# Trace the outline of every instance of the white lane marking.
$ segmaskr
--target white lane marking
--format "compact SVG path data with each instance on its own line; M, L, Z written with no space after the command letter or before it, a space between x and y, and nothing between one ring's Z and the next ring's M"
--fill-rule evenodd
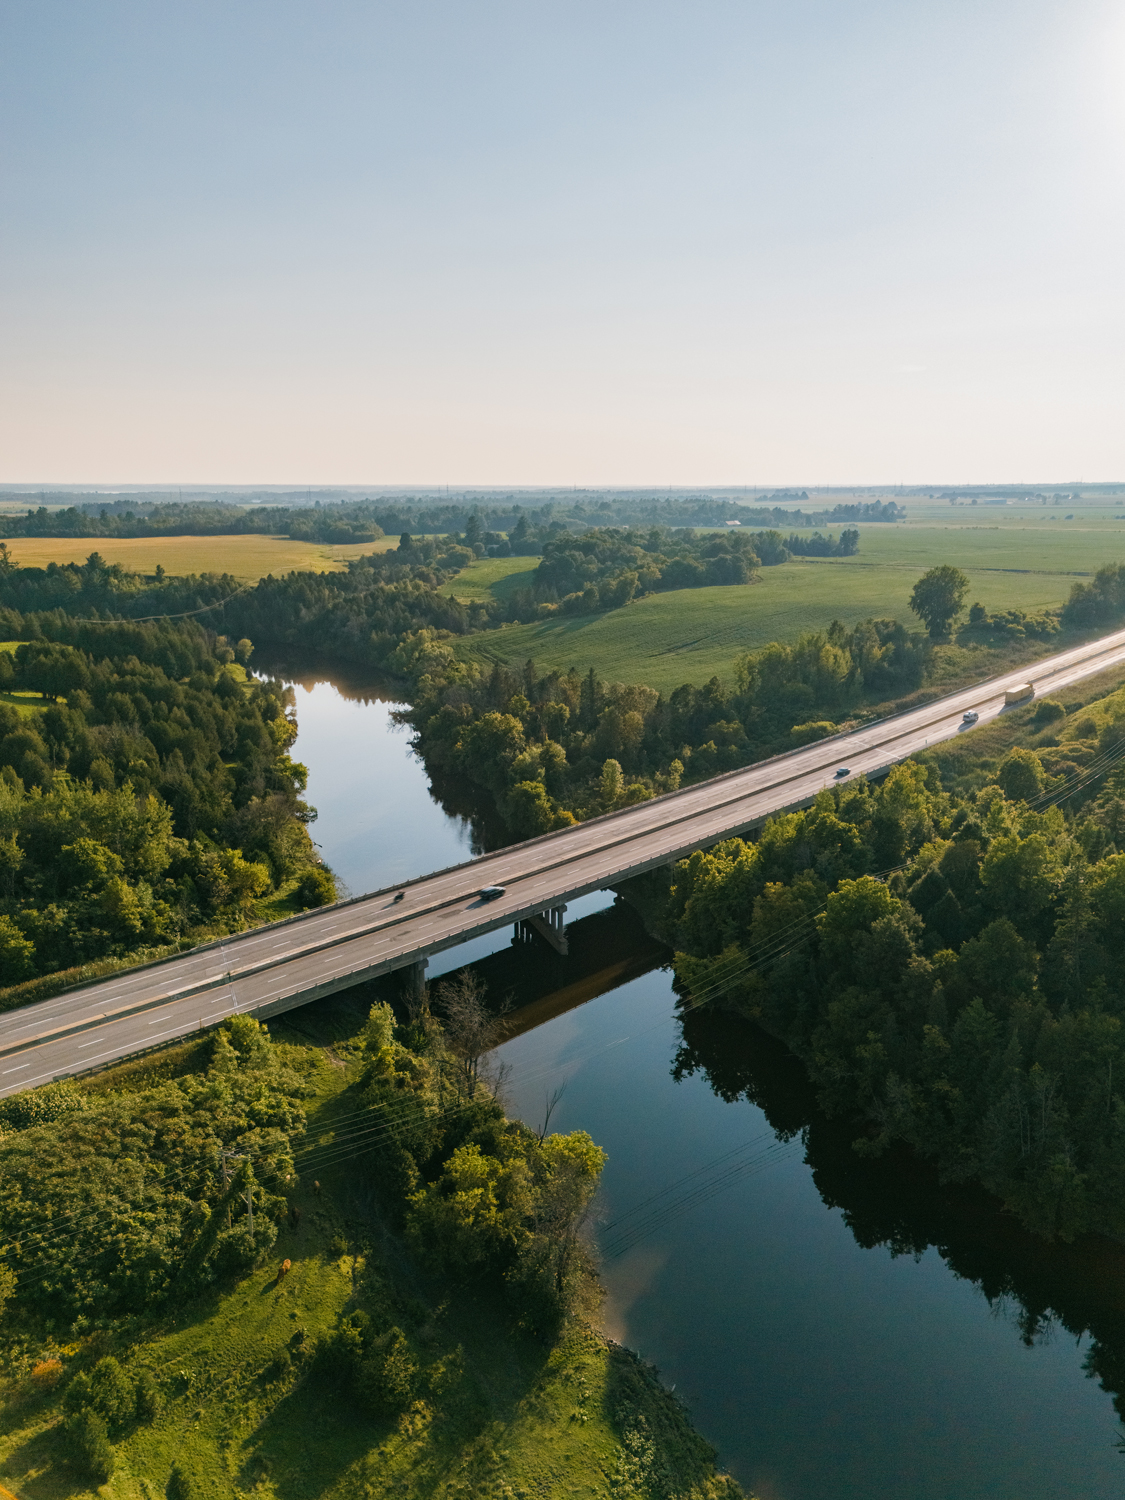
M77 1044L78 1048L81 1049L86 1048L90 1046L95 1045L100 1038L81 1044Z
M5 1076L16 1071L24 1070L30 1067L31 1063L26 1063L17 1067L5 1070L4 1071Z

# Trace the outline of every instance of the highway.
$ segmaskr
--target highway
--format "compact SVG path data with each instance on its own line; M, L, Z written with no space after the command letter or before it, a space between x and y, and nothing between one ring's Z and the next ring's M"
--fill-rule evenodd
M1125 661L1124 630L907 712L603 817L508 848L411 882L200 947L157 964L128 971L0 1016L0 1096L84 1071L207 1028L234 1011L269 1017L380 974L406 967L477 936L560 906L567 901L670 862L727 836L751 830L779 811L809 803L823 788L857 775L879 772L936 742L967 732L961 715L973 709L981 725L1003 712L1005 689L1031 681L1039 697ZM487 885L504 886L505 895L488 903L477 892Z

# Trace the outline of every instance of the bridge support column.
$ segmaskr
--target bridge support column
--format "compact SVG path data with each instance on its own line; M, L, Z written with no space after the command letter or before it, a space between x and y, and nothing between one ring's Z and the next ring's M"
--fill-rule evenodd
M421 1000L426 984L426 971L428 967L428 959L422 958L409 965L405 970L405 988L409 996L415 1000Z
M514 942L521 943L533 941L532 933L536 933L543 938L562 956L567 956L569 950L564 917L566 906L562 905L529 917L517 924Z

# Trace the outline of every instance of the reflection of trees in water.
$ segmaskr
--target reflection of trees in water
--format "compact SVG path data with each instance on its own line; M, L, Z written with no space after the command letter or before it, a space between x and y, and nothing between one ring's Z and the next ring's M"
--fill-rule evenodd
M260 675L271 675L309 690L321 683L329 683L344 699L365 704L379 702L391 705L394 710L404 710L410 706L404 701L403 687L375 674L366 674L357 669L351 671L334 661L329 663L313 654L277 653L262 651L253 657L253 670ZM511 840L488 793L469 780L446 774L436 774L418 757L430 779L430 794L446 814L466 824L470 832L470 849L474 857L503 846ZM408 725L402 725L400 732L407 741L411 733ZM300 703L296 709L300 718Z
M430 793L448 816L459 818L470 827L471 853L475 856L504 847L512 841L488 793L472 781L425 767L430 780Z
M854 1121L828 1118L819 1108L803 1067L784 1046L744 1018L705 1008L681 1015L682 1041L672 1070L676 1079L701 1072L719 1097L731 1103L742 1097L762 1109L775 1132L782 1138L802 1137L815 1184L826 1206L839 1208L856 1241L865 1248L886 1247L894 1254L917 1255L934 1246L955 1274L978 1285L995 1312L1011 1321L1027 1345L1046 1341L1057 1327L1090 1340L1084 1368L1110 1394L1119 1417L1125 1422L1125 1246L1091 1234L1069 1245L1047 1243L1027 1233L982 1188L941 1184L935 1169L902 1147L876 1160L860 1157L850 1145L861 1129Z
M328 683L346 700L363 703L381 702L404 707L404 695L401 685L396 685L384 677L320 657L313 653L278 652L263 648L255 650L251 665L252 671L257 674L277 677L289 683L294 683L309 691L321 683Z

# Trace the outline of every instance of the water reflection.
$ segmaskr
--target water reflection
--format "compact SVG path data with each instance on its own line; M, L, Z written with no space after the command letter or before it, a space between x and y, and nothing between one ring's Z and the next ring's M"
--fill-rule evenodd
M872 1162L851 1150L852 1129L820 1112L802 1066L779 1044L748 1021L704 1009L683 1015L681 1043L673 1067L674 1078L702 1075L719 1098L731 1103L743 1098L756 1104L780 1139L801 1137L813 1179L824 1205L838 1209L859 1246L920 1257L933 1246L957 1276L976 1283L996 1312L1007 1319L1028 1348L1064 1332L1086 1347L1085 1367L1111 1396L1119 1417L1125 1418L1125 1247L1097 1235L1084 1236L1072 1244L1049 1244L1028 1233L981 1188L941 1183L934 1169L903 1148Z
M292 755L310 770L307 797L318 813L311 831L326 860L350 894L357 895L463 862L478 852L469 818L445 811L432 796L425 770L410 750L409 732L396 721L395 712L404 706L374 683L328 681L307 668L299 676L294 666L275 663L268 668L294 689L298 734Z
M609 1152L599 1230L608 1300L607 1330L656 1362L738 1477L764 1500L820 1500L824 1495L902 1500L1116 1497L1124 1479L1110 1403L1082 1373L1086 1358L1111 1387L1124 1338L1125 1255L1106 1242L1051 1248L1027 1237L982 1194L942 1189L923 1165L899 1158L864 1162L850 1150L855 1129L821 1116L798 1064L782 1048L745 1022L705 1011L679 1018L668 974L654 970L503 1046L511 1108L537 1124L550 1090L567 1083L551 1128L586 1128Z

